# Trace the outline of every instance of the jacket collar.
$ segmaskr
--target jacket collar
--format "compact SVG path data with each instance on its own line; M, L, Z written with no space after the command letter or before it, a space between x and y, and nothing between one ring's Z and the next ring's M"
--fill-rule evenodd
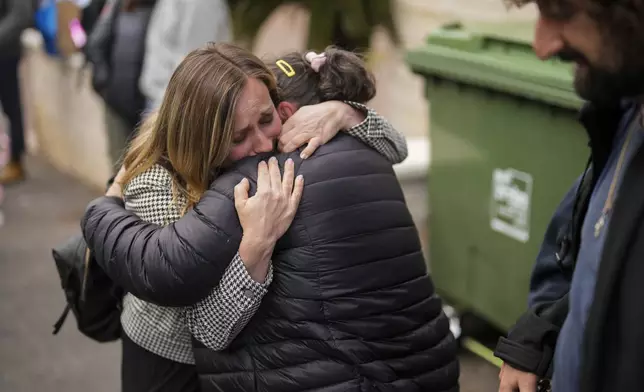
M595 176L599 176L609 156L613 146L614 139L623 118L638 105L634 100L623 100L618 102L600 104L594 103L588 103L580 110L579 119L581 123L585 128L588 134Z
M617 361L613 355L615 352L607 349L616 338L616 332L630 332L621 339L637 345L642 342L633 342L630 336L641 336L632 332L635 324L625 320L632 320L633 315L624 316L623 305L617 306L617 301L622 301L626 298L641 298L641 290L624 278L632 266L640 262L638 258L641 248L637 241L644 214L644 182L640 180L642 168L644 168L644 149L640 148L625 169L624 175L611 217L611 223L607 232L598 272L598 277L594 293L594 300L589 313L584 336L584 358L582 362L581 390L590 392L607 390L606 385L614 385L618 380L613 379L614 375L610 369L614 362L607 369L606 361ZM622 109L622 119L638 106L636 102L631 102ZM627 293L625 297L618 297ZM619 325L622 329L616 329Z

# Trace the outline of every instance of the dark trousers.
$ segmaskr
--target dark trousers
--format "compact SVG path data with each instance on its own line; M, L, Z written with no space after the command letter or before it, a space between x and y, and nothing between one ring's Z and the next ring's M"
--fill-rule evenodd
M18 68L20 59L16 57L5 58L0 56L0 103L4 112L10 123L11 153L11 157L12 161L19 161L23 154L25 149L24 127L20 95L20 91L18 75Z
M122 392L200 392L199 382L195 366L175 362L159 356L141 347L129 339L126 334L122 332Z
M150 352L132 341L126 334L122 332L121 337L123 345L123 359L121 363L121 392L199 392L199 377L197 377L197 368L193 365L188 365L167 359Z

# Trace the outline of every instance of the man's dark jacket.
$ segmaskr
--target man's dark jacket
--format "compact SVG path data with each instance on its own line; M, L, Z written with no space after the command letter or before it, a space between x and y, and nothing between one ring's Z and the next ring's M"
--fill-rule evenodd
M640 148L626 170L614 207L597 275L597 282L585 332L582 353L580 392L629 391L640 390L644 387L644 308L640 305L644 294L644 227L642 223L644 219L644 148ZM522 316L506 338L501 338L495 354L514 367L547 378L552 368L552 360L558 334L568 312L568 291L576 259L581 228L591 193L608 159L615 135L623 118L638 109L632 102L601 106L589 104L582 110L581 121L587 130L590 139L591 157L589 168L573 191L563 201L548 230L532 277L531 290L532 307Z
M282 163L289 155L296 163L296 171L305 177L305 189L297 214L290 228L277 244L273 257L274 279L258 313L227 350L215 352L196 343L195 356L204 391L433 391L458 391L457 347L425 266L417 232L390 162L350 136L339 136L302 162L295 153L278 157ZM84 234L98 261L113 279L135 295L162 305L190 305L205 297L217 283L238 248L242 233L233 202L233 187L245 177L251 180L253 194L259 156L242 162L218 178L194 209L176 223L164 228L147 224L121 208L115 199L102 198L90 204L83 221Z

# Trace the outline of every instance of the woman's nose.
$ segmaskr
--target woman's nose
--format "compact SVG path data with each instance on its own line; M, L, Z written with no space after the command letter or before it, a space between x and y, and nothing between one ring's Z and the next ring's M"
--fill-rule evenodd
M557 54L563 49L564 45L561 36L561 23L541 16L539 16L536 26L533 47L535 53L540 59L545 60Z
M274 145L274 140L270 138L265 136L262 132L258 132L254 145L254 149L257 154L262 153L269 152L273 151Z

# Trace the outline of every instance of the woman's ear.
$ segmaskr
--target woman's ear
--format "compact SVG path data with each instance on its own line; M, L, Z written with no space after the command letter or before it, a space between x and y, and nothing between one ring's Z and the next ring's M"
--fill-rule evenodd
M291 117L297 110L297 109L296 105L289 102L282 102L278 104L277 109L278 114L282 122L283 123Z

